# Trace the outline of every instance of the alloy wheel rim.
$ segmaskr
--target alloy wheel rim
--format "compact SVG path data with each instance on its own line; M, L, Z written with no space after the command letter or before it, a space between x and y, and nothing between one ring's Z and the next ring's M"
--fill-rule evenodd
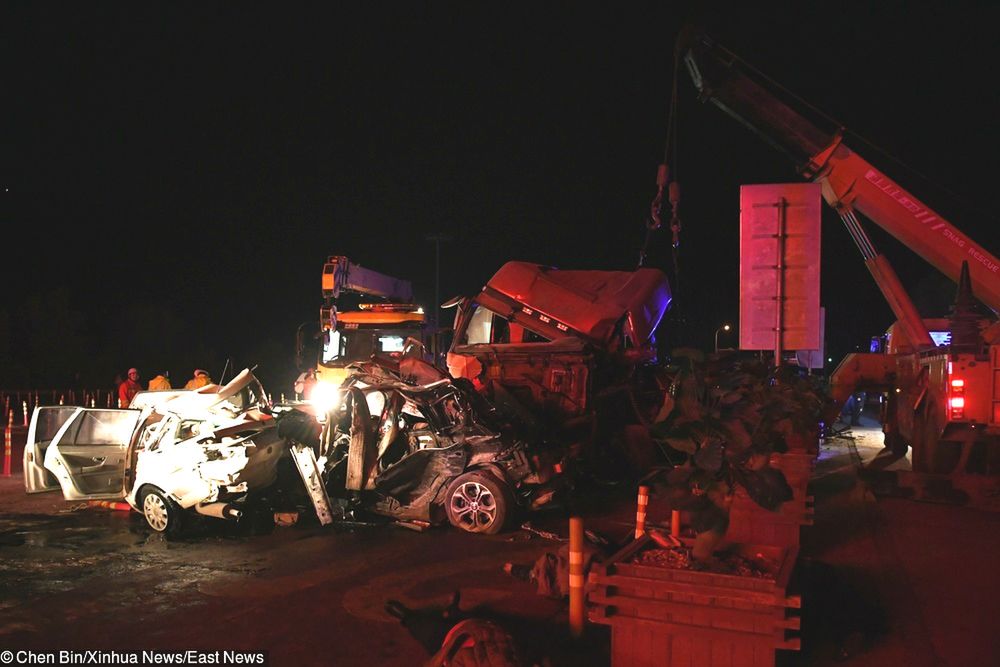
M464 529L470 532L481 532L487 529L495 522L498 510L496 500L492 492L484 485L474 481L470 481L459 486L453 494L450 501L452 512L458 524Z

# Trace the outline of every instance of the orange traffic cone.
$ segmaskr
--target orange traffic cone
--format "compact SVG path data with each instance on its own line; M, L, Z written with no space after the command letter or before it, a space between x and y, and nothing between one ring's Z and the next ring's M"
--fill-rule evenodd
M109 509L117 511L129 511L132 509L130 505L124 502L106 501L93 500L86 503L90 507L96 507Z

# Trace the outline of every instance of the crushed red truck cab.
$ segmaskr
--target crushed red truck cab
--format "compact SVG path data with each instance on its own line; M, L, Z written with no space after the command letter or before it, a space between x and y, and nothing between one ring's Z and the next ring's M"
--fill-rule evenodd
M657 355L654 332L671 303L671 291L665 274L649 267L631 271L563 270L515 260L502 266L477 296L452 301L458 308L453 341L447 356L451 375L470 379L476 387L500 400L512 398L536 415L553 418L561 425L571 418L594 414L596 397L616 393L635 394L636 367L648 367L652 374Z

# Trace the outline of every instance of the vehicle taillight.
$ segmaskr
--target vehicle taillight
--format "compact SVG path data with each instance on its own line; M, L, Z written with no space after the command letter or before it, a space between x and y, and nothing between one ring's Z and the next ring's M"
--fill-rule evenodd
M965 389L964 379L951 379L950 384L949 411L951 419L964 419L965 397L964 393Z

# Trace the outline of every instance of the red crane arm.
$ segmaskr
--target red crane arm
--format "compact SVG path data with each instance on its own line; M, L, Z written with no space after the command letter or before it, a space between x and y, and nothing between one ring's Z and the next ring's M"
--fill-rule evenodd
M1000 311L1000 260L860 156L842 142L840 129L814 111L793 109L794 99L770 90L776 86L704 34L690 31L681 36L678 45L687 68L702 98L711 102L791 158L805 177L822 184L825 200L837 210L865 258L865 262L911 341L919 344L930 344L930 339L914 307L885 258L874 249L854 215L854 209L861 212L951 279L958 282L963 260L969 263L973 289L978 298L995 310Z
M1000 312L1000 260L956 227L841 142L836 142L812 158L804 171L806 176L822 184L825 201L835 208L845 205L858 210L952 280L958 282L963 261L968 261L974 292L981 301Z

